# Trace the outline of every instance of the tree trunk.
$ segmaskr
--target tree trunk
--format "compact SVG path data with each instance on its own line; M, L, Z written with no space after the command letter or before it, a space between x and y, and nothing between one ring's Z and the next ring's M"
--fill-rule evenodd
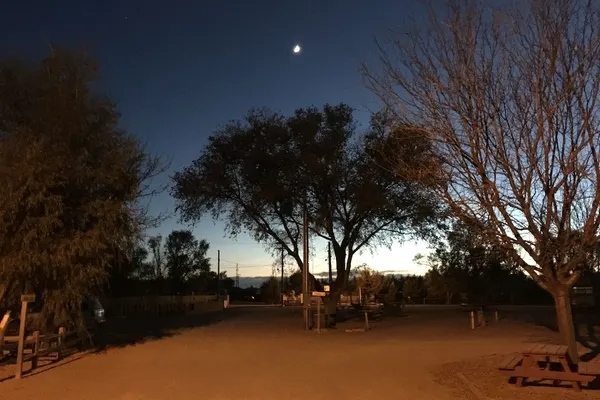
M453 297L451 292L446 292L446 304L449 305L451 304L452 297Z
M563 343L567 345L569 349L569 356L574 363L579 363L578 347L575 333L575 329L572 314L570 294L568 289L562 288L555 291L557 292L552 293L555 301L557 323L562 339Z

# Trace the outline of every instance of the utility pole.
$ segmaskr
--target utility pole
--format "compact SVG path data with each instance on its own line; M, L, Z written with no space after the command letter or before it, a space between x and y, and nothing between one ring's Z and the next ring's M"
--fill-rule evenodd
M303 289L303 312L305 328L308 331L310 328L310 320L309 322L310 314L309 315L310 307L309 278L309 259L308 226L308 215L307 208L305 203L303 214L303 267L302 271Z
M239 270L238 263L236 263L236 279L235 283L237 288L239 288Z
M284 275L284 248L282 245L281 252L281 281L280 288L282 303L282 307L284 304L284 297L285 289L284 284L285 286Z
M220 299L220 258L220 250L218 250L217 261L217 299Z
M332 282L332 270L331 251L331 243L329 240L328 245L328 263L329 281L329 285L331 288Z

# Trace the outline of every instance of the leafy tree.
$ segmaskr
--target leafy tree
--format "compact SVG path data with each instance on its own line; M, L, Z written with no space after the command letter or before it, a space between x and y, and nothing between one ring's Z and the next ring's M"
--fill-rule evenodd
M190 230L175 230L170 233L165 242L165 259L169 278L174 292L179 292L183 290L183 285L189 280L193 278L202 278L206 284L210 278L210 260L206 255L209 248L208 242L204 240L197 240Z
M427 297L440 298L445 300L446 304L450 304L454 293L450 291L446 284L444 277L437 266L433 265L430 269L424 276L425 281L425 285L427 293Z
M399 294L397 281L395 277L391 275L387 275L384 277L383 288L380 294L380 300L387 304L395 303Z
M276 276L271 276L264 281L261 285L259 289L260 297L263 302L270 304L276 304L281 303L280 290L280 281Z
M459 222L454 224L452 229L448 231L445 243L440 243L436 249L426 259L430 269L426 275L428 294L435 297L445 297L447 303L451 302L454 295L461 293L468 294L471 301L485 304L491 300L498 302L509 296L511 289L512 275L517 271L518 267L510 257L501 249L492 243L487 243L485 236L479 235L471 228ZM418 255L415 259L419 263L425 257Z
M586 260L596 244L600 225L600 163L598 149L600 114L598 68L600 64L600 3L593 1L571 0L532 0L517 8L463 1L450 1L447 13L431 12L430 25L413 29L394 40L392 49L381 48L382 73L367 74L372 88L396 114L396 124L415 135L427 137L434 145L431 167L440 166L442 174L435 188L457 218L468 223L481 222L482 233L510 254L529 275L555 299L559 330L574 362L579 360L571 311L570 290L586 267ZM432 174L437 174L440 169L432 168Z
M297 294L303 293L302 292L302 272L299 270L295 270L288 278L288 283L287 281L286 287L290 291L294 290L293 291Z
M341 292L347 284L354 255L367 247L391 240L423 235L433 223L437 205L423 187L408 180L398 180L395 174L379 166L375 149L383 136L385 128L380 117L374 117L368 134L358 135L352 109L344 104L333 106L327 105L321 110L314 108L298 109L291 117L265 110L251 111L244 120L232 122L217 130L198 159L182 171L175 173L173 193L183 220L193 223L207 214L226 220L229 233L236 235L244 229L278 255L281 248L303 269L301 246L303 209L308 209L310 235L330 241L335 255L336 278L326 302L327 311L332 313ZM411 150L405 152L407 164L419 149L407 143Z
M0 209L0 303L10 308L23 293L35 293L43 306L42 312L46 322L62 323L69 319L78 317L81 303L86 296L96 294L106 282L110 266L117 250L129 248L150 221L145 209L138 200L149 193L148 179L164 170L159 161L148 156L137 140L118 128L119 116L113 103L90 88L96 76L96 65L86 56L56 49L37 66L14 62L0 63Z
M226 271L224 271L220 273L220 286L222 293L231 293L231 292L235 286L235 282L233 278L227 276L227 275ZM216 292L217 288L217 284L213 279L213 286L210 288L214 287L214 291Z
M370 268L365 263L356 268L355 278L357 287L360 288L363 300L366 303L371 298L379 295L384 288L385 278L383 274Z
M148 256L148 250L144 247L139 245L135 245L129 249L119 249L115 255L109 270L108 287L107 292L114 296L122 296L130 293L132 281L146 278L151 265L146 261Z
M422 302L425 298L427 293L423 276L410 275L403 277L402 282L402 289L404 298L408 300L412 303L418 303Z

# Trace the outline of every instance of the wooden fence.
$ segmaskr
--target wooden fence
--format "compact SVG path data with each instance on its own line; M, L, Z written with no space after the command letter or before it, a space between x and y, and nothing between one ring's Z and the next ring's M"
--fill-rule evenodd
M192 295L190 296L147 296L137 297L107 298L100 300L108 316L116 317L131 316L149 314L156 314L161 315L191 313L199 313L223 310L226 299L218 299L217 295Z

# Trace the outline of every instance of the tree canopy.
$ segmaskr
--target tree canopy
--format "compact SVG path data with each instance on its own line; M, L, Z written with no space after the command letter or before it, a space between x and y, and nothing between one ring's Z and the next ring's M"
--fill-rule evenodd
M505 251L494 244L486 241L486 236L479 234L470 227L460 222L455 222L452 227L447 233L445 241L440 243L427 258L430 269L425 276L428 294L440 298L444 298L449 305L457 295L466 295L471 302L483 304L508 301L508 297L518 288L514 287L516 275L520 274L518 265ZM422 256L416 256L418 262Z
M107 271L117 251L130 245L149 221L140 201L150 187L148 180L162 170L162 163L147 154L136 139L118 128L119 115L114 104L90 88L97 74L94 62L81 54L55 50L39 64L33 66L14 62L0 62L0 208L0 301L5 307L15 303L23 293L35 293L43 305L43 312L47 320L62 321L78 311L84 297L96 293L107 278Z
M209 248L209 243L205 240L197 240L190 230L177 230L170 233L165 242L165 251L167 271L168 276L173 286L173 290L177 291L181 290L184 283L192 279L200 277L207 277L210 273L210 260L206 255Z
M386 129L383 118L376 116L365 134L358 134L353 110L345 104L299 109L289 116L263 109L250 111L243 120L233 121L216 131L198 158L189 166L175 174L173 193L183 221L194 222L207 215L226 220L228 230L233 236L244 230L277 254L282 247L303 268L301 253L302 211L305 206L308 211L311 236L331 241L336 260L336 279L331 290L336 294L346 284L354 255L365 248L395 239L424 235L435 225L437 206L435 199L423 186L407 179L401 179L378 164L376 149ZM417 152L406 151L406 163Z

